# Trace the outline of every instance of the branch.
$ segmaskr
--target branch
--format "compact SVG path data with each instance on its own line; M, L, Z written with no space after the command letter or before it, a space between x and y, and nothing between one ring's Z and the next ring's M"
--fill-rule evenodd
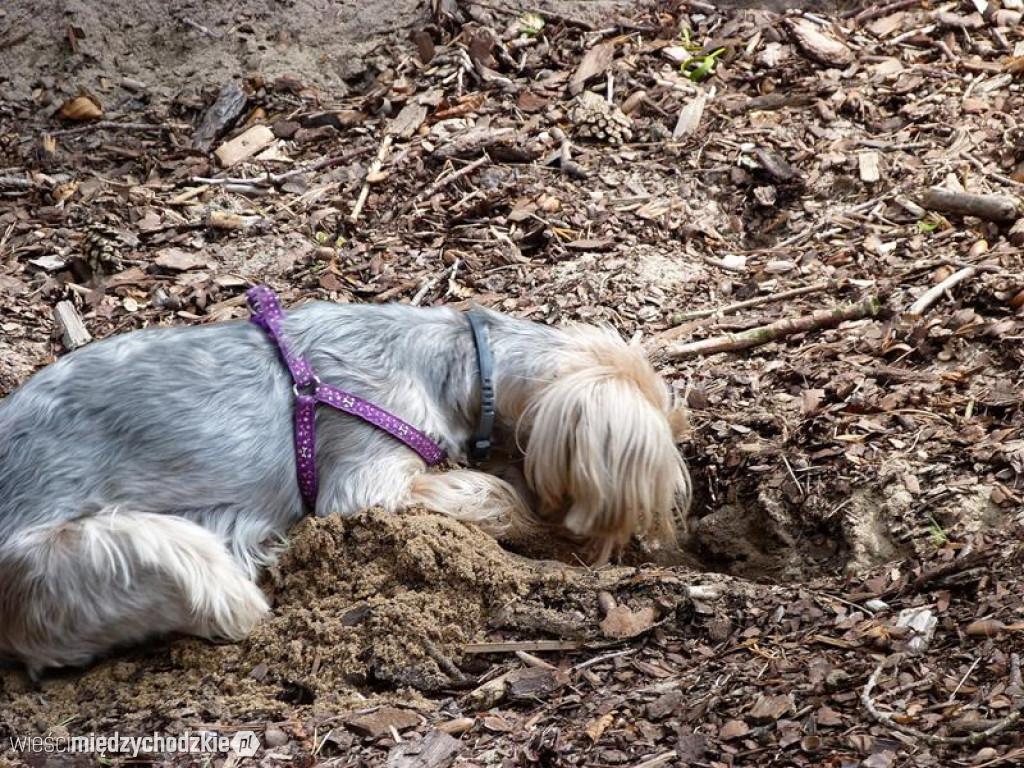
M978 267L972 266L960 269L921 295L908 310L908 314L920 317L949 290L959 283L972 278L979 272Z
M685 322L714 316L731 314L743 309L783 300L826 290L836 285L835 281L827 281L760 296L747 300L738 302L716 309L707 309L694 311L672 318L678 324Z
M877 684L881 672L887 667L900 660L901 654L894 654L883 659L877 666L870 677L861 696L861 703L873 719L892 730L922 741L930 745L955 745L974 746L1003 731L1020 719L1021 713L1019 709L1002 719L983 731L965 737L949 737L935 736L896 722L891 715L880 712L876 707L871 694Z
M923 192L922 203L926 208L962 215L967 215L998 222L1010 222L1016 220L1021 214L1018 200L1010 195L975 194L955 191L933 186Z
M848 304L826 310L818 310L809 315L785 319L740 333L730 334L676 346L669 349L667 355L670 359L679 360L729 351L736 351L773 342L794 334L834 327L845 321L874 316L880 311L881 306L877 296L871 295L854 304Z

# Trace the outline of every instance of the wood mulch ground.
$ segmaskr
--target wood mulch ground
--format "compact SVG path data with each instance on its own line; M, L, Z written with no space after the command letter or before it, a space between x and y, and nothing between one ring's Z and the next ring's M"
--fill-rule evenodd
M1020 654L1024 648L1024 373L1024 124L1024 31L1021 0L1001 2L895 3L842 14L721 10L703 2L663 3L604 24L477 3L438 3L436 16L376 48L374 63L340 97L300 78L241 73L199 98L104 92L54 102L0 99L0 395L79 342L150 325L202 323L244 316L245 287L266 281L287 299L489 306L533 320L607 322L645 345L690 409L694 433L684 448L699 489L690 549L663 563L615 570L600 584L587 582L592 605L557 607L577 628L495 621L451 660L464 684L424 692L415 709L387 705L329 724L299 706L255 759L263 765L516 766L1006 766L1024 763ZM870 307L837 324L810 323L769 341L751 329L857 303ZM700 355L684 345L725 334L724 351Z

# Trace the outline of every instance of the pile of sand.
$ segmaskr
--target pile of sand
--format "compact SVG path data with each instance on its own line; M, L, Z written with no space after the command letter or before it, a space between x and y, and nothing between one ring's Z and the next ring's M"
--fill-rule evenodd
M401 698L407 704L419 698L401 687L409 683L419 689L451 684L443 670L446 658L459 659L461 645L479 636L489 619L543 578L529 563L504 551L485 534L442 516L430 514L388 514L373 510L353 519L307 519L293 531L288 549L264 583L274 605L273 615L240 645L218 645L191 638L153 642L150 647L126 652L83 671L54 673L35 684L17 669L0 673L0 741L9 746L8 735L119 730L123 733L157 731L178 732L204 724L282 721L296 717L296 707L344 712L381 698Z

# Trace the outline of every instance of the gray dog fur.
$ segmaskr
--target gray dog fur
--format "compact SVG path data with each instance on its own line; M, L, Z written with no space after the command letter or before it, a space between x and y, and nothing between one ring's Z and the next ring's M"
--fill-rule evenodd
M268 609L253 579L291 527L306 513L296 481L290 376L264 331L247 321L195 327L146 329L92 344L47 367L0 405L0 655L23 660L31 670L87 662L114 647L170 631L232 639L243 637ZM496 476L471 470L427 474L420 458L386 433L322 405L317 414L319 493L316 514L350 514L374 505L394 510L417 504L439 509L500 535L552 518L552 506L577 503L577 511L558 520L583 538L644 533L656 538L666 530L665 485L672 485L673 506L688 506L690 490L685 468L672 445L672 406L661 382L651 385L635 353L607 332L568 332L486 311L498 392L499 429L507 453L521 459L520 440L536 443L535 462L559 467L560 478L542 476L527 447L525 483L518 489ZM292 348L308 357L321 380L363 396L432 436L456 462L464 459L479 403L475 349L466 319L454 310L384 306L310 304L287 313L285 327ZM579 373L600 368L621 387L591 406L588 380ZM630 485L631 497L613 501L601 475ZM552 420L586 422L588 433L567 434L565 424L540 426ZM594 486L590 504L610 508L594 515L581 508L587 482ZM566 376L564 391L543 399ZM625 399L618 416L610 398ZM630 477L613 477L621 463Z

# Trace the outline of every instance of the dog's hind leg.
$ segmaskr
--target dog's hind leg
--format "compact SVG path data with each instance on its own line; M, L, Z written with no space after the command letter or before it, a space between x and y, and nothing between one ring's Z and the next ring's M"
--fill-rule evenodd
M267 601L215 534L184 518L159 514L107 511L101 514L26 529L0 545L0 655L22 659L33 673L43 668L85 664L113 648L156 635L177 632L230 640L242 639L268 610Z
M501 478L481 471L461 469L444 472L428 472L415 475L411 481L407 501L408 506L421 506L431 511L448 515L463 522L472 523L497 539L505 539L531 533L538 522L523 497L512 484Z

